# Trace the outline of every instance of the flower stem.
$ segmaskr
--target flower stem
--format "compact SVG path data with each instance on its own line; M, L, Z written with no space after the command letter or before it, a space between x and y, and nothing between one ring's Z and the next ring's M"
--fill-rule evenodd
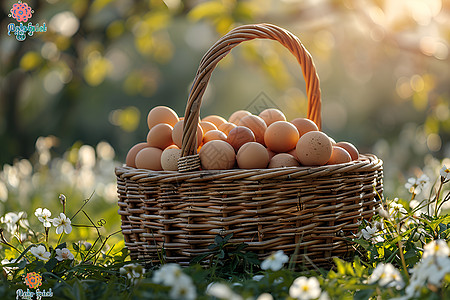
M438 213L438 204L441 192L441 191L443 184L443 179L441 176L441 179L439 187L435 197L435 217L437 217Z
M399 252L403 268L404 272L405 273L408 280L409 283L410 278L407 270L406 263L403 252L403 246L401 238L400 238L398 242ZM400 230L400 224L398 224L397 228L397 232L400 237L401 237Z

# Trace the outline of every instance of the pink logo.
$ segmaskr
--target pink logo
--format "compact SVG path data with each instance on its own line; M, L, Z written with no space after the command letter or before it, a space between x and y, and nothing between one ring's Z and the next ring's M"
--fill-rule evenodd
M29 7L27 3L22 3L21 1L17 1L19 2L14 4L10 11L11 13L9 16L13 18L18 22L27 22L29 18L31 18L34 12L30 6Z

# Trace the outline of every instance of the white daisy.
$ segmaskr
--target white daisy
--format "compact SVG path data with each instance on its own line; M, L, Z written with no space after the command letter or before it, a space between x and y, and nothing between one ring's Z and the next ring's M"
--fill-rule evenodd
M277 271L281 269L284 263L285 263L289 261L289 257L287 255L286 256L282 250L279 250L275 253L274 253L264 260L261 264L261 269L265 270L270 269L273 271Z
M46 251L46 249L43 245L39 245L31 248L30 251L33 255L39 259L44 261L48 261L51 255L50 252Z
M51 215L51 213L48 209L44 208L45 209L39 208L37 208L35 212L35 216L38 217L38 220L43 223L44 227L51 227L51 222L52 220L50 219Z
M56 255L56 259L59 261L66 260L72 260L74 259L74 255L72 254L68 248L65 248L61 249L56 249L55 251Z
M309 278L302 276L295 279L289 290L289 295L295 299L304 300L317 299L321 294L321 290L320 285L317 278L313 277Z
M60 213L60 216L53 219L53 225L58 228L56 228L56 232L57 234L61 234L63 231L67 234L71 233L72 230L71 221L68 217L66 217L64 213Z

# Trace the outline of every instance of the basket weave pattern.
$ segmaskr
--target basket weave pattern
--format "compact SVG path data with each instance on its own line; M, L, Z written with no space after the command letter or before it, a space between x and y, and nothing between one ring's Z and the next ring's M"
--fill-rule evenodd
M194 257L208 251L208 245L213 244L215 236L233 233L232 243L245 243L262 258L277 250L283 250L288 254L298 253L296 261L320 265L329 263L333 256L344 256L353 252L348 239L356 233L359 220L371 218L383 192L383 174L382 161L370 154L360 156L359 160L343 164L314 167L300 167L248 170L240 169L209 171L186 167L179 171L154 171L131 168L126 166L116 168L119 212L122 219L122 231L132 259L142 259L148 261L157 261L164 248L165 261L186 264ZM321 107L319 81L310 55L296 37L284 29L268 24L239 26L217 41L205 55L202 60L189 96L186 108L183 138L182 156L195 166L196 144L196 131L202 97L214 67L234 47L243 41L259 38L276 40L290 50L302 67L308 99L308 118L321 125L320 115Z

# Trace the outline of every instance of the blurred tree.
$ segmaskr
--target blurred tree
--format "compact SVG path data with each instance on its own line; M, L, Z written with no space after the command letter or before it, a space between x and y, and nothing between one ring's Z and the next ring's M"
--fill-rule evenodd
M449 65L450 3L439 0L358 1L264 0L215 0L205 1L155 0L143 1L121 0L32 0L26 2L35 10L30 21L47 25L49 31L28 36L22 43L7 34L7 25L14 20L7 15L15 0L1 2L0 19L0 145L0 163L10 163L16 157L27 157L32 153L37 137L51 135L60 138L60 154L77 140L94 145L104 139L112 144L121 160L132 145L145 139L146 133L145 115L155 105L168 105L183 115L189 87L201 57L218 38L233 27L246 23L271 22L286 28L298 36L312 54L318 69L323 93L323 117L325 131L339 140L344 139L354 142L365 152L374 151L386 161L394 160L399 169L417 164L416 160L429 153L439 157L450 156ZM205 96L201 115L214 114L228 116L232 111L244 108L263 92L291 118L304 115L306 106L303 80L297 64L288 51L276 44L265 41L256 41L238 47L219 64Z

